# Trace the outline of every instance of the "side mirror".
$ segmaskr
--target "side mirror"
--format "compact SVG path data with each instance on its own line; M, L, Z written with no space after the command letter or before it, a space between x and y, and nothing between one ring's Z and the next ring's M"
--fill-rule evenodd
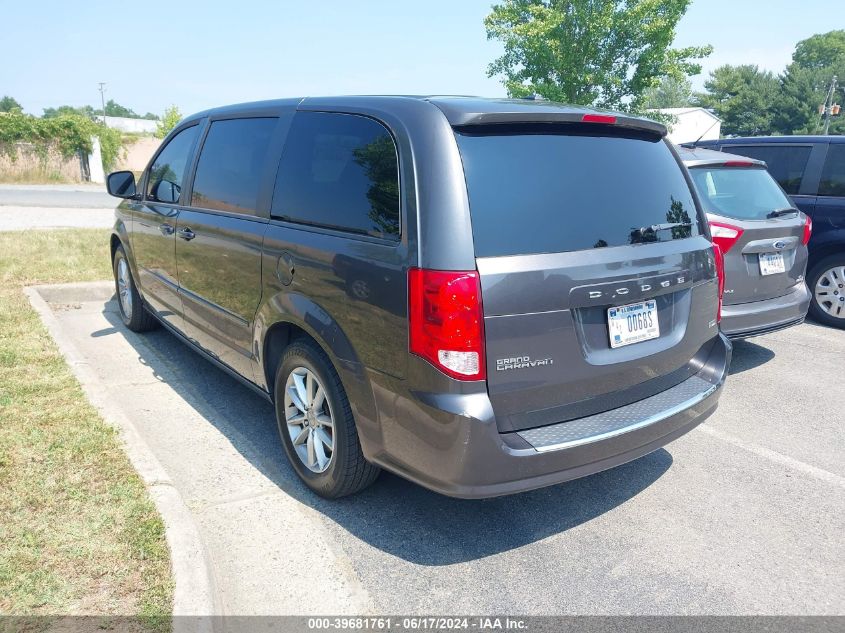
M136 186L134 174L130 171L119 171L108 174L107 181L107 190L110 195L120 198L133 198L136 194Z

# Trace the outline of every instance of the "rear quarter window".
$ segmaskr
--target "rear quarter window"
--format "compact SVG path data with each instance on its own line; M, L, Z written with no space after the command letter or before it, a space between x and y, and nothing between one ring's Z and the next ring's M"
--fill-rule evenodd
M394 240L400 237L400 208L398 158L393 138L384 126L374 120L362 116L336 113L298 112L295 116L285 146L277 177L271 216L284 220Z
M572 134L572 126L546 127L514 126L510 133L457 131L456 136L466 176L476 257L484 257L571 251L687 238L699 233L697 212L691 192L680 165L662 140L620 136L601 136L594 133ZM649 229L667 224L678 224L683 226Z
M808 145L797 146L789 145L769 144L765 145L723 145L723 152L754 158L766 162L768 171L772 176L788 194L794 195L799 193L800 187L810 155L812 147Z
M829 148L824 167L822 173L819 188L819 195L826 196L845 196L845 144L831 144Z

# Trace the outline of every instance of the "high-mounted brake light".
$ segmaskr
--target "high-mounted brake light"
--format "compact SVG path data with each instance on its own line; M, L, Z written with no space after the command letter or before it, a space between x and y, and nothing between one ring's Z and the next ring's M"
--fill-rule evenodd
M725 277L724 256L721 248L718 244L714 242L713 247L715 264L718 282L718 296L717 323L721 321L724 290L725 286Z
M712 241L720 246L722 254L726 254L734 245L739 239L743 233L743 229L723 223L711 222L710 225Z
M809 242L812 234L813 222L811 216L806 216L806 218L803 230L802 243L803 245L807 245Z
M724 163L723 165L726 167L754 167L757 165L751 161L736 160L732 160Z
M582 122L589 123L615 124L617 120L615 116L611 115L595 114L585 114L582 118Z
M447 375L460 380L482 380L486 378L483 320L480 281L478 271L441 271L411 268L408 273L409 311L409 347L411 352L424 358Z

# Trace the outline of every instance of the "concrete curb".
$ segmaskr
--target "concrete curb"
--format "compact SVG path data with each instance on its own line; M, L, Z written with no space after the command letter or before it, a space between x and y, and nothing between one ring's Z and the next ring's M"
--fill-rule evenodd
M41 290L68 288L69 284L58 286L47 285L26 287L24 291L80 384L86 396L107 422L119 430L124 449L131 463L145 484L166 526L166 539L170 550L172 571L175 582L173 616L199 616L220 615L219 602L206 552L197 526L179 491L175 488L169 476L130 420L108 395L104 387L77 349L66 336L47 302L41 294ZM207 617L193 617L174 620L174 630L212 631L212 619Z

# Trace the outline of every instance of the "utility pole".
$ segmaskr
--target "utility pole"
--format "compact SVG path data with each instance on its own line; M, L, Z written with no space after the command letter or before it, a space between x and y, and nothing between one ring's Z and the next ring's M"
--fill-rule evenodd
M835 74L832 78L829 90L825 100L824 109L824 123L823 134L828 136L829 132L830 120L834 106L833 102L835 97L837 84L837 77Z
M103 119L103 124L105 128L106 125L106 119L105 106L104 95L106 82L99 82L99 90L101 94L101 99Z

